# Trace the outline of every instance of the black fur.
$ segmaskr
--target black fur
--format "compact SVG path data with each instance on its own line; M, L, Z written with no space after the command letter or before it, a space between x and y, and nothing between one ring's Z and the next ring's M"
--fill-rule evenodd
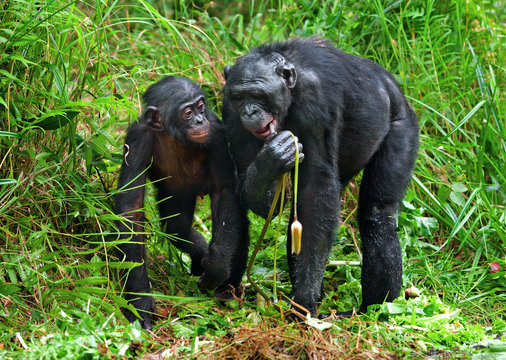
M287 129L296 135L303 146L303 160L300 166L298 202L298 217L303 226L301 251L299 255L291 255L289 231L287 243L289 264L294 300L315 315L317 302L321 299L323 276L338 224L340 205L340 197L347 182L363 168L364 172L360 191L358 215L363 255L362 282L363 300L360 310L365 312L368 305L394 300L399 295L402 275L402 261L398 237L396 233L394 214L410 180L416 157L418 140L417 118L392 75L372 61L342 52L323 39L307 38L260 46L238 60L234 66L225 68L226 83L223 113L226 133L238 171L240 196L244 204L256 213L265 217L271 203L279 175L285 171L292 169L295 163L295 145ZM269 121L274 125L275 133L269 131Z
M125 153L118 185L120 191L116 198L116 213L123 216L125 220L117 223L123 239L130 238L130 242L120 245L125 261L140 263L124 275L125 281L125 296L141 315L141 324L147 328L151 328L151 314L154 310L154 302L150 296L137 294L151 292L145 261L144 215L142 211L146 176L151 179L156 187L159 211L165 232L178 238L170 238L178 248L189 254L192 260L191 271L193 275L201 275L199 286L203 289L217 289L215 294L220 297L232 287L238 289L246 264L249 235L247 217L235 193L235 169L229 154L221 124L213 113L205 105L204 94L197 84L183 78L167 77L148 88L144 97L146 108L138 123L133 124L128 131L125 144ZM191 227L197 195L210 194L212 211L212 239L209 247L201 234ZM131 311L125 311L126 317L131 321L138 319Z

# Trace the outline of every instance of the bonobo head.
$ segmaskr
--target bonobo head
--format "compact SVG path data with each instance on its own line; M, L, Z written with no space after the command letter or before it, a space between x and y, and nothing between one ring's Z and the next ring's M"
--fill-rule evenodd
M204 93L197 84L184 78L170 76L163 79L148 88L143 97L146 107L143 115L141 121L145 121L149 126L158 131L166 131L172 136L182 143L187 144L204 144L208 137L210 128L209 117L210 112L207 108L205 101Z
M271 132L269 124L273 125L274 130L281 128L291 103L291 90L296 86L297 74L294 66L286 61L282 55L274 52L267 55L256 53L251 53L239 59L234 66L225 68L226 83L225 88L225 96L234 111L239 115L244 128L260 139L265 139Z

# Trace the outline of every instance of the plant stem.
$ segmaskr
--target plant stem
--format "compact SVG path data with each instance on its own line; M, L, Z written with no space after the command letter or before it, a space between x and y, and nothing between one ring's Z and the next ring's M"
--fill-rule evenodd
M259 287L251 278L251 270L256 256L259 251L267 230L270 222L272 219L273 214L281 192L284 173L278 182L275 194L267 217L264 226L257 242L254 249L247 267L246 275L248 280L257 291L267 300L269 300L269 298Z
M273 294L275 299L277 299L277 275L276 271L277 257L277 246L279 237L281 221L281 213L284 206L284 202L286 186L286 180L289 174L285 173L279 178L282 184L280 205L280 209L278 217L277 232L276 230L275 244L273 258Z

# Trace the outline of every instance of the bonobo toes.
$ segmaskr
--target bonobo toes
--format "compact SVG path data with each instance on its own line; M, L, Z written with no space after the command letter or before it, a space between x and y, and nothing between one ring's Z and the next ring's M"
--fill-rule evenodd
M211 257L207 256L202 259L201 264L203 271L200 278L198 286L202 290L210 290L215 289L226 281L230 276L230 272L229 267L225 261L218 261L215 257L214 261Z
M135 321L140 321L141 327L148 330L152 329L153 314L154 314L156 309L154 299L149 296L143 296L129 301L136 309L141 318L137 317L134 313L129 310L125 308L121 309L123 314L130 323L132 323Z
M215 290L214 296L220 301L226 302L231 300L238 299L242 297L242 289L238 286L237 288L235 287L231 284L224 284Z

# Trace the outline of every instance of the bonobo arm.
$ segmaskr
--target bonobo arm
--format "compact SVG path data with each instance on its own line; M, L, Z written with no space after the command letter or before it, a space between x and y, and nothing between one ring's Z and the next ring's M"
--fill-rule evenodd
M273 199L278 180L281 174L290 170L295 166L296 150L294 139L289 131L282 131L277 135L270 135L252 163L248 166L244 174L240 174L240 185L241 197L246 206L259 215L266 218ZM298 143L299 157L299 162L303 160L304 156L302 152L303 148L302 144Z
M119 257L129 262L140 263L129 271L123 271L122 276L124 283L125 298L137 309L142 317L141 325L146 328L151 328L150 312L154 311L154 303L151 297L138 295L135 293L150 293L150 286L144 256L145 252L144 243L144 213L141 209L143 207L147 169L151 161L154 141L152 130L145 124L133 124L129 130L126 137L124 159L121 169L118 187L119 191L116 197L116 214L123 216L123 221L117 221L117 225L121 239L129 239L129 241L118 246L120 251ZM137 319L135 315L126 309L124 314L130 322Z
M237 291L246 266L249 239L248 228L248 222L245 209L243 208L235 191L235 168L228 151L228 147L221 129L212 129L216 137L211 149L209 162L212 184L210 193L212 216L212 239L207 253L202 262L204 271L199 283L200 289L213 289L218 287L217 296L221 297L220 291L228 291L231 284Z

